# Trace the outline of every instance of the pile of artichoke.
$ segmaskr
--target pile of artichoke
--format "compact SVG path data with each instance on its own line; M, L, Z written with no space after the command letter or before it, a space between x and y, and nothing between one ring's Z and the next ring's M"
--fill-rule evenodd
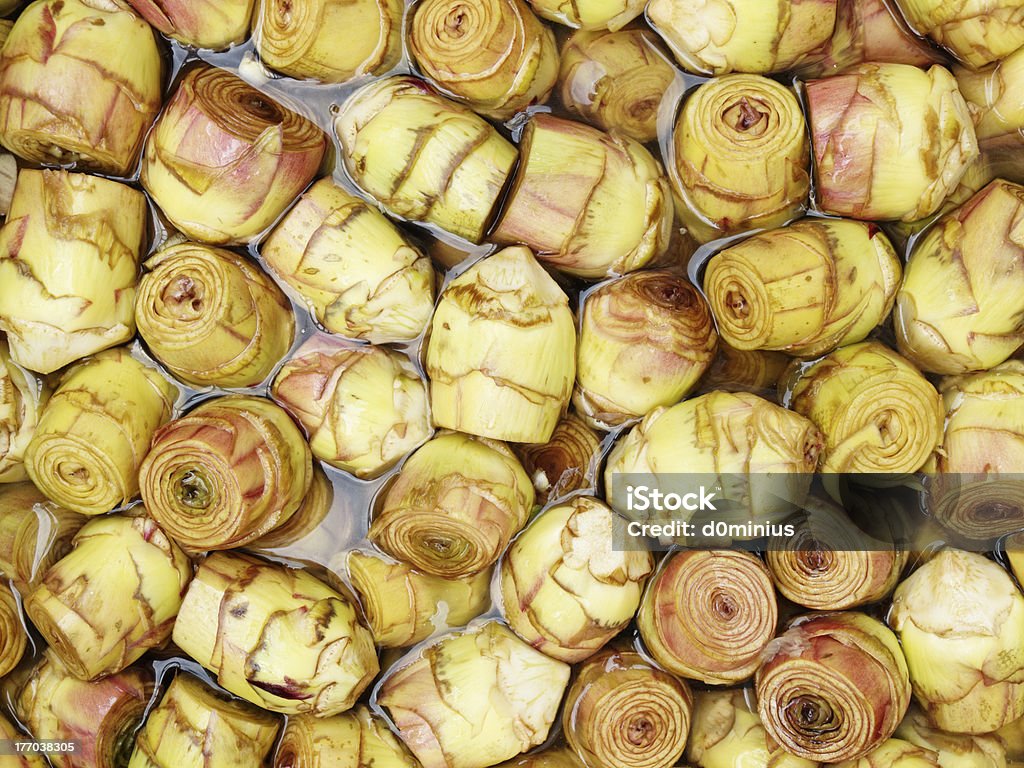
M0 0L0 765L4 768L666 768L1007 768L1024 766L1024 236L1024 0ZM790 524L768 536L719 541L630 538L616 487L629 477L709 477L734 490L738 518Z

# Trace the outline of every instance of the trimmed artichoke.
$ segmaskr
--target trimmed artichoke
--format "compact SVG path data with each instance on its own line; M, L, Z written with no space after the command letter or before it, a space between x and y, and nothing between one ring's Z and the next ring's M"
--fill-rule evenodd
M376 701L387 709L406 745L425 768L484 768L543 744L556 717L559 703L569 678L570 667L529 647L502 624L492 621L474 628L447 635L422 650L416 659L402 663L382 681Z
M644 0L529 0L534 11L541 17L570 27L591 30L607 29L613 31L619 30L643 12L645 5Z
M778 591L791 602L814 610L843 610L876 602L886 598L896 586L907 560L907 552L902 546L884 538L875 538L854 525L844 509L813 499L804 504L805 509L794 523L795 532L792 536L774 537L768 542L763 556Z
M181 381L198 386L241 387L255 386L265 379L291 346L295 328L290 302L266 274L253 262L229 251L191 243L184 243L160 250L144 264L149 272L141 279L136 300L136 320L139 332L154 356Z
M693 721L687 745L686 758L700 768L742 768L760 766L767 768L817 768L818 763L789 754L767 737L755 708L751 707L752 691L744 689L732 691L698 692L695 697Z
M192 675L183 672L177 674L147 718L137 737L127 768L239 768L262 765L274 744L279 728L278 718L253 706L227 697L215 691Z
M409 43L410 51L420 70L438 87L483 115L498 120L506 120L525 107L546 101L555 84L559 68L559 57L553 32L537 18L524 0L423 0L412 7Z
M577 358L577 380L572 398L577 410L597 426L616 425L645 415L656 407L673 405L694 388L713 358L718 338L713 317L706 301L692 284L670 272L644 270L602 286L587 296L583 310Z
M533 647L556 659L570 663L586 659L601 648L629 623L639 606L644 585L653 568L653 559L648 551L617 551L613 544L615 513L603 503L590 496L577 496L542 512L513 543L502 559L499 586L502 611L511 628Z
M932 384L911 364L879 342L870 341L843 347L809 365L794 364L792 376L785 388L787 401L794 410L813 421L825 436L822 472L899 474L918 471L941 441L943 426L942 400Z
M890 9L888 0L844 0L837 4L835 28L830 38L818 49L807 55L807 63L800 65L798 72L801 77L817 78L835 74L849 67L866 62L899 63L923 67L944 62L944 57L925 41L913 34L906 26L899 14Z
M156 29L187 46L219 50L243 42L248 36L254 0L126 0L130 5Z
M860 219L916 221L935 213L956 187L979 150L969 110L950 71L935 65L926 71L906 64L861 64L836 76L807 82L805 87L816 172L816 195L819 206L826 213Z
M332 509L335 499L335 491L331 480L318 462L312 464L312 479L309 490L304 497L300 506L286 522L246 545L247 549L260 553L274 554L275 550L288 550L279 554L315 560L316 554L322 551L323 530L321 526Z
M919 33L930 37L970 66L977 68L1002 58L1024 45L1024 8L1018 0L894 0L913 28Z
M154 435L151 448L139 470L140 493L152 515L171 536L184 546L201 551L236 548L254 541L283 524L299 509L312 481L312 455L302 433L283 409L264 398L234 395L207 400L186 415L172 421Z
M401 55L402 20L404 6L402 0L260 0L258 12L253 25L253 39L256 50L265 64L271 68L293 77L310 79L325 83L342 83L370 73L380 73L390 69L399 61Z
M70 673L81 680L93 680L120 672L151 649L163 646L170 636L184 593L192 575L192 564L178 546L147 516L100 516L86 524L75 536L72 550L46 572L38 584L24 597L25 612Z
M6 339L0 338L0 483L20 482L29 479L24 463L25 451L33 435L43 409L51 393L51 388L47 382L21 366L12 359Z
M778 382L790 363L791 358L779 352L756 350L738 350L721 341L717 349L717 354L701 381L699 391L704 393L715 391L738 392L747 392L761 396L774 395L776 391Z
M782 228L761 233L723 250L709 260L704 277L704 287L724 342L737 350L782 350L798 356L815 356L863 339L887 317L893 305L902 272L901 262L885 234L874 225L856 221L809 218Z
M982 149L1017 148L1024 144L1024 71L1024 45L1015 52L984 70L976 71L962 67L953 68L959 88L973 114L977 138Z
M272 397L294 415L306 430L313 456L362 478L377 477L430 437L431 431L426 384L408 359L382 347L356 346L331 337L317 336L305 342L284 365L275 377L271 391Z
M990 735L976 735L948 733L935 728L928 720L927 716L917 706L912 706L897 730L896 737L937 753L939 766L954 768L1007 768L1007 757L1011 754L1022 754L1010 748L1011 742L1005 729Z
M539 751L533 751L528 755L511 759L500 764L497 768L585 768L583 763L567 745L548 747Z
M895 593L888 621L900 637L916 698L934 725L952 733L986 734L1024 716L1024 597L1003 568L981 555L947 548L936 555L900 584Z
M432 439L410 456L387 491L380 508L371 523L368 536L384 552L426 573L451 579L469 576L491 566L506 548L511 537L525 525L533 509L534 491L528 477L511 451L503 443L456 433L444 433Z
M624 135L643 143L656 140L658 117L663 98L676 79L677 74L663 51L656 35L643 28L631 28L614 32L581 30L574 33L563 45L559 78L561 98L566 107L603 130Z
M673 673L714 685L738 683L751 677L757 669L762 651L774 636L778 619L778 608L770 574L760 559L750 553L734 550L688 550L672 554L664 561L645 592L637 618L637 625L645 647L657 663Z
M139 470L151 440L161 426L169 421L178 391L157 370L135 359L127 348L121 347L100 353L66 370L45 408L25 453L25 466L33 482L51 500L70 510L89 515L100 515L130 501L139 491Z
M290 717L284 730L274 763L274 768L420 768L419 764L390 730L382 718L372 714L366 707L361 706L352 711L329 718L321 718L305 715Z
M190 238L215 245L249 243L276 220L316 175L327 147L326 135L313 122L280 105L225 69L198 64L187 70L147 139L141 171L141 183L172 224Z
M335 127L343 152L344 163L353 180L391 213L408 220L429 223L475 243L483 239L517 156L516 149L482 118L465 107L440 97L425 82L406 75L376 80L348 97L337 117Z
M609 455L604 477L607 496L621 513L621 500L616 499L614 477L618 474L701 474L708 480L719 477L725 494L721 497L745 509L744 517L767 521L787 515L806 495L823 443L823 436L810 420L752 394L714 391L685 401L669 408L656 408L615 444Z
M55 751L47 753L55 768L112 768L127 765L134 743L135 733L141 722L154 688L152 673L145 669L131 668L94 682L81 681L72 676L55 655L48 651L29 669L22 674L15 689L8 691L16 715L37 740L76 741L79 748L74 752Z
M121 4L91 0L41 0L30 5L18 18L0 54L0 142L20 157L35 163L75 164L79 168L117 176L130 176L135 169L144 138L160 108L163 83L163 59L151 27Z
M431 406L434 425L494 439L530 443L548 441L567 405L575 376L576 329L566 295L526 248L512 246L479 261L449 283L435 310L426 353L426 372L431 382Z
M272 712L329 716L348 710L380 670L370 632L359 623L357 610L347 599L305 571L265 562L243 554L216 552L203 561L185 595L173 633L174 644L217 676L217 683L231 693Z
M951 374L990 368L1006 360L1024 341L1024 187L998 178L972 197L966 204L944 217L914 244L896 301L893 320L900 352L927 372Z
M0 234L0 328L6 332L12 358L26 369L48 374L71 362L129 340L135 333L134 304L139 255L146 236L147 205L144 194L121 183L82 174L24 169L19 173L11 208Z
M1024 528L1024 491L1019 473L1024 465L1024 361L1010 360L991 370L943 380L942 391L946 411L942 443L925 469L930 472L925 499L929 511L942 525L958 534L977 541L989 540Z
M40 754L26 752L22 754L8 755L3 758L4 768L49 768L50 765L45 758ZM0 713L0 738L7 742L18 740L26 740L25 735L18 730L4 715Z
M670 176L677 198L677 212L693 236L701 242L752 229L778 226L796 217L805 209L810 186L809 151L802 109L792 90L770 79L756 75L730 75L709 80L688 95L676 122L673 139L674 159Z
M580 666L567 694L562 718L563 732L567 741L589 768L670 768L682 756L690 727L693 697L686 683L647 662L638 652L607 650L591 658Z
M807 759L830 763L863 758L891 737L910 704L911 690L907 665L895 635L879 621L859 612L845 612L802 616L766 648L756 679L759 713L768 736L788 752Z
M897 738L890 738L875 749L859 759L855 760L849 760L836 764L840 768L940 768L939 756L936 752Z
M70 551L72 539L87 518L69 511L50 501L30 482L0 486L0 572L8 576L21 593L29 591L49 569L52 565Z
M467 625L472 619L486 612L490 606L491 569L485 569L472 576L450 579L416 571L409 566L376 554L354 550L347 555L346 564L350 582L360 599L362 610L376 643L383 648L405 648L421 642L440 630Z
M299 294L319 322L330 332L376 344L412 340L421 334L432 313L434 274L429 260L409 244L399 230L377 209L326 178L315 183L290 210L259 248L268 267Z
M0 677L5 676L17 667L26 649L28 637L19 603L14 593L6 580L0 580Z
M525 244L535 251L540 259L570 275L586 278L597 278L634 271L663 255L669 248L673 215L669 183L658 160L637 141L541 112L531 115L522 133L520 145L521 158L505 209L492 238L502 244Z
M576 491L595 488L601 455L601 441L597 433L588 426L583 419L573 413L567 413L558 423L551 437L546 443L528 444L515 444L511 446L527 474L531 477L536 494L536 504L542 508L550 502L561 499Z
M681 64L690 71L710 75L720 75L732 72L764 74L791 69L830 38L836 22L838 0L801 0L767 3L756 0L651 0L647 9L647 16L655 30L664 38Z

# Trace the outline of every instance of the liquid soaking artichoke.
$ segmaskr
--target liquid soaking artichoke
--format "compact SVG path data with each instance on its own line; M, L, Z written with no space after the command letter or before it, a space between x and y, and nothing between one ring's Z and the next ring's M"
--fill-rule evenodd
M639 473L649 475L688 473L701 475L703 485L723 484L726 499L743 510L742 517L766 522L789 513L805 496L823 444L823 436L807 418L748 393L729 393L717 391L689 399L669 408L656 408L617 442L609 454L604 476L607 496L618 511L626 507L617 494L614 479L617 474Z
M27 753L5 756L5 768L49 768L49 764L41 754ZM25 740L25 735L16 729L6 716L0 714L0 738L7 740Z
M244 387L257 385L265 379L291 346L295 325L290 303L281 291L255 263L229 251L196 244L184 243L160 250L144 264L149 271L141 279L136 300L136 320L139 332L153 355L179 380L197 386Z
M605 650L581 665L567 693L562 719L564 738L589 767L596 768L669 768L682 756L690 726L693 697L686 683L649 663L638 653L631 651Z
M296 78L305 78L327 83L341 83L369 73L383 72L393 67L401 55L402 22L403 4L401 0L260 0L253 29L254 46L261 58L269 67Z
M50 501L30 482L0 485L0 572L7 576L22 594L26 594L50 568L54 563L70 551L72 538L87 518L69 511Z
M416 659L400 661L379 687L378 702L388 711L406 745L425 768L485 768L543 743L547 738L569 677L570 667L531 648L500 623L492 621L464 631L447 635L420 651Z
M146 234L146 199L140 192L120 183L81 174L22 169L5 225L0 230L0 329L6 332L12 358L20 365L41 373L50 373L78 359L129 340L135 333L134 302L139 256Z
M27 646L28 636L24 625L20 606L6 580L1 580L0 585L0 677L5 676L15 669L21 660Z
M982 70L977 71L964 67L956 67L954 71L959 87L973 114L976 133L981 147L985 149L1018 147L1024 143L1024 70L1024 46L1005 58Z
M100 515L134 498L139 490L138 472L153 435L170 419L177 391L157 370L135 359L127 348L121 347L100 353L66 370L45 408L25 453L25 466L33 482L50 499L68 509L88 515Z
M130 5L156 29L186 45L198 48L222 49L244 41L248 35L254 0L126 0Z
M807 55L807 63L800 65L798 72L802 77L822 77L837 73L851 66L867 62L899 63L923 67L944 62L944 57L925 41L913 34L906 26L900 14L890 7L888 0L846 0L837 4L835 28L830 38L819 48Z
M942 218L913 247L896 301L894 321L900 352L924 370L935 373L957 373L990 368L1006 360L1024 341L1024 187L998 178L975 195L963 206Z
M492 238L499 243L528 245L541 259L569 275L586 278L596 278L634 271L667 252L670 242L673 215L669 185L660 163L637 141L544 113L533 114L524 128L520 144L521 158L505 209Z
M914 29L921 34L927 35L972 67L979 67L1002 58L1024 45L1024 7L1016 0L895 0L896 4Z
M652 556L646 551L620 551L614 546L613 535L615 513L600 501L590 496L577 496L542 512L515 541L502 558L499 587L502 611L511 628L533 647L556 659L571 663L587 658L602 647L627 625L637 610L645 582L653 567Z
M209 400L159 430L139 471L140 492L151 514L172 537L185 546L201 551L232 548L248 544L287 522L300 506L312 482L312 456L304 436L285 411L267 399L241 395L232 395Z
M944 379L942 389L945 411L943 439L932 460L925 468L930 474L925 498L928 508L937 520L953 532L977 541L991 540L1024 527L1024 487L1019 474L1024 463L1024 361L1010 360L989 371Z
M38 377L12 360L6 339L0 339L0 483L27 481L28 475L23 463L25 451L37 425L41 412L49 397L51 389L45 380Z
M241 554L218 552L205 559L184 597L173 634L174 644L217 676L217 682L228 691L269 711L292 715L309 713L322 717L337 714L350 708L379 670L372 636L359 622L356 608L344 597L303 570L292 569Z
M909 707L911 692L907 665L897 639L886 626L865 614L850 611L801 617L767 647L755 681L760 715L768 736L789 753L806 759L832 763L859 759L881 746L893 733Z
M80 168L118 176L129 176L135 170L144 137L161 106L163 60L152 29L129 9L109 0L47 0L31 4L18 18L0 55L0 143L29 162L75 164Z
M737 683L752 676L758 665L761 653L775 634L778 617L778 608L769 572L755 555L737 550L687 550L670 555L662 564L644 594L637 618L637 625L646 649L658 664L675 674L715 685Z
M788 226L762 233L722 250L709 260L704 277L704 288L725 343L738 350L781 350L800 356L815 356L850 343L861 341L890 313L902 273L900 260L885 234L874 225L855 221L816 218L805 219Z
M1003 568L979 554L947 548L923 565L896 588L888 621L899 635L908 665L916 699L937 727L955 733L989 733L1024 715L1024 597Z
M79 745L75 752L49 752L54 768L108 768L126 764L131 754L136 730L141 722L154 687L151 671L132 667L93 683L75 679L52 652L45 652L32 667L8 679L8 693L16 715L37 740L74 741Z
M656 139L658 114L664 95L676 78L676 73L654 34L642 28L631 28L614 32L581 30L574 33L563 46L559 79L561 99L565 106L605 131L615 132L645 143Z
M756 75L731 75L706 81L687 97L675 125L673 138L674 162L670 176L678 201L678 213L692 235L701 242L747 230L777 226L797 216L805 207L810 186L809 153L805 123L799 102L791 90L770 79Z
M445 99L420 80L406 76L396 76L372 82L347 98L334 125L342 148L344 164L355 182L394 215L413 221L426 222L471 241L480 242L490 224L493 212L517 157L517 151L490 124L465 107Z
M643 0L529 0L536 13L542 17L566 26L588 30L605 29L616 31L623 27L643 12L645 4Z
M573 399L576 409L598 425L614 425L645 415L656 407L673 405L694 387L711 362L717 345L717 335L709 305L691 283L667 271L644 270L604 285L588 296L584 306L577 357L577 378Z
M540 22L524 0L425 0L413 6L409 39L410 51L420 70L440 88L484 115L497 120L506 120L522 109L532 104L545 102L555 84L559 67L559 56L552 30Z
M137 737L127 768L240 768L262 765L274 744L279 728L278 718L253 706L224 696L189 674L180 671L174 678L150 713Z
M388 554L426 573L447 578L461 578L477 573L493 564L505 549L511 537L525 525L533 509L534 493L530 480L512 452L503 443L456 433L444 433L427 442L406 461L393 484L389 488L368 532L370 540Z
M931 383L907 361L880 343L869 341L840 348L810 365L797 366L785 390L787 399L793 409L813 421L825 436L822 470L827 472L882 473L898 474L918 471L940 443L943 429L943 411L941 398Z
M273 554L274 550L292 557L315 559L316 555L309 552L320 552L324 530L321 526L332 508L335 500L334 486L318 462L313 462L312 481L309 490L304 497L300 506L288 521L247 545L247 549L259 553Z
M261 245L261 254L270 269L299 293L321 324L330 332L376 344L411 340L419 336L428 322L433 306L433 271L429 260L410 245L397 228L374 207L325 178L317 182L306 192Z
M486 612L490 606L491 569L485 569L474 575L457 579L450 579L420 572L407 565L376 554L355 550L347 555L346 562L349 579L359 597L364 616L377 644L386 648L405 648L425 640L439 630L467 625L470 620Z
M568 413L558 423L551 437L546 443L528 444L519 444L512 446L524 469L531 478L536 494L536 503L542 507L553 501L566 497L575 491L595 488L598 468L601 457L601 445L598 433L591 429L580 417L573 413Z
M331 337L317 336L305 342L277 373L271 391L273 398L295 415L307 432L313 456L360 477L376 477L430 437L431 431L426 384L407 359L382 347L356 346Z
M349 712L329 718L320 718L304 715L289 718L275 757L274 768L420 768L419 764L389 729L381 717L371 714L366 707L361 706Z
M168 639L193 570L190 561L181 550L148 516L104 516L90 521L76 534L71 552L54 564L25 598L25 612L70 673L83 680L93 680L122 671L150 649L162 646Z
M706 691L695 694L692 726L687 743L686 758L699 768L741 768L749 765L776 768L817 768L819 763L789 754L767 737L756 710L751 704L753 700L752 691L744 689L732 691Z
M825 213L862 219L916 221L934 213L954 190L979 151L970 113L951 73L941 66L933 66L926 71L909 65L864 63L833 77L809 81L805 86L816 172L816 195L819 206Z
M652 0L646 9L650 22L672 49L678 61L690 71L712 75L739 72L764 74L790 69L830 38L836 21L837 0L801 0L766 3L755 0Z
M326 136L314 123L278 104L226 70L198 64L187 70L147 139L141 170L142 185L174 226L190 238L215 245L248 243L274 222L317 173L326 149Z
M448 284L435 311L426 353L426 371L430 380L432 417L435 425L500 440L532 443L548 441L567 405L575 376L576 325L565 294L526 248L512 246L479 261Z

